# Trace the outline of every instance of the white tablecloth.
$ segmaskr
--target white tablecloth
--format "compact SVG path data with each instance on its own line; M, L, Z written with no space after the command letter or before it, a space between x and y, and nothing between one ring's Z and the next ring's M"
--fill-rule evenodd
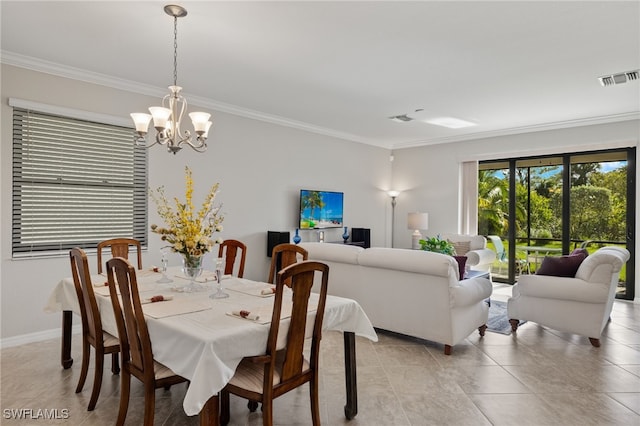
M217 394L232 377L237 366L243 357L264 353L270 324L262 324L228 314L235 310L248 310L273 303L273 297L254 296L240 291L225 291L231 296L226 299L210 299L209 295L214 292L215 283L208 283L212 290L196 293L183 293L171 291L171 286L187 284L175 278L172 284L155 284L162 274L140 271L138 280L141 299L160 294L173 296L173 300L142 305L144 310L149 310L147 322L155 359L191 381L182 406L187 415L197 415L210 397ZM356 301L328 295L322 329L351 332L377 342L377 336L367 316ZM54 289L45 308L48 313L69 310L79 314L79 306L71 278L64 278ZM110 299L101 289L96 295L102 316L103 328L112 334L118 335ZM234 278L222 280L224 287L240 286L245 289L251 281ZM106 277L98 275L91 278L97 289L105 283ZM288 329L288 318L282 321L281 331ZM180 272L169 270L168 277ZM310 311L310 318L316 314ZM308 321L311 328L314 321Z

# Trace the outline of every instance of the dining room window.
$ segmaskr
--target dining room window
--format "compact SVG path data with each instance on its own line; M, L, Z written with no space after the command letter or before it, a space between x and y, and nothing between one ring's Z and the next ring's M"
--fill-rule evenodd
M132 140L132 128L38 111L13 106L12 254L14 258L58 253L76 247L93 250L99 241L115 237L131 237L139 240L144 248L147 244L147 153L144 147L137 147Z

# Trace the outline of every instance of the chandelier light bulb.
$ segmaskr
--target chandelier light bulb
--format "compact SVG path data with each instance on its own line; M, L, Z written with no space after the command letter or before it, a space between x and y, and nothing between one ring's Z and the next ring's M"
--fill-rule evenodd
M207 124L211 114L203 112L192 112L188 114L192 121L194 128L195 132L201 135L205 133L208 129Z
M149 110L153 118L155 130L161 131L167 128L167 123L171 115L171 110L167 108L161 107L150 107Z
M202 136L203 138L207 138L208 136L209 129L210 129L213 123L211 122L213 121L208 121L206 124L205 131L203 135Z
M152 117L150 114L142 113L131 113L130 115L134 122L136 130L139 134L145 135L147 133L149 124Z

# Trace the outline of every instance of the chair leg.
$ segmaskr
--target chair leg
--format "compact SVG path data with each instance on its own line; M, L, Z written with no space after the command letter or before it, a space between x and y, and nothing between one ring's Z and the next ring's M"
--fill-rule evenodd
M315 426L320 426L320 412L318 390L318 382L316 376L315 379L310 381L309 385L310 393L310 398L312 418L312 424Z
M77 393L81 392L87 377L89 360L90 356L90 346L88 342L83 338L82 358L81 371L80 376L75 392Z
M486 328L487 330L487 325L485 324L484 324L478 328L478 329L480 336L484 336L485 334Z
M451 355L452 350L452 346L450 345L446 345L445 343L444 350L444 354L447 355Z
M116 375L120 373L119 358L119 353L115 352L117 353L112 353L112 369L111 367L112 374L116 374Z
M118 415L116 426L120 426L124 425L128 409L129 400L130 392L130 385L131 375L126 369L121 372L120 400Z
M145 388L144 417L144 426L153 426L154 422L155 402L155 386L152 384L145 384Z
M592 346L596 347L600 347L600 340L597 338L593 338L589 337L589 340L592 345Z
M516 332L519 325L519 320L517 319L509 319L509 322L511 326L512 330L512 332Z
M95 353L95 362L94 381L91 395L90 400L88 407L88 411L93 411L97 402L100 392L103 374L104 362L104 353L96 348Z
M220 393L220 424L224 426L228 424L230 420L230 401L229 392L222 390Z
M263 426L273 426L273 411L272 407L273 401L271 398L264 398L262 404L262 408Z

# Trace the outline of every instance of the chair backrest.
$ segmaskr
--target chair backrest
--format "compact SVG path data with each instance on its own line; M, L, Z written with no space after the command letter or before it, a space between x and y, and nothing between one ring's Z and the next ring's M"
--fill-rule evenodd
M245 265L246 249L246 245L238 240L229 239L222 242L219 247L218 257L225 257L225 264L224 275L233 274L235 264L238 251L240 251L240 264L238 270L237 277L242 279Z
M154 366L151 343L140 300L135 269L127 260L121 257L115 257L106 262L109 287L120 343L122 356L122 367L127 368L138 378L144 377L144 381L153 380L154 376Z
M102 259L102 250L107 247L111 248L112 257L120 257L128 259L129 251L129 246L135 246L137 251L137 255L138 269L142 269L142 261L141 244L138 240L131 238L113 238L99 242L97 246L97 251L98 273L102 273L103 268Z
M507 256L505 250L503 243L500 237L495 235L488 235L487 238L491 241L494 246L498 260L502 261L506 259Z
M89 270L88 261L85 251L77 247L70 250L70 261L74 285L80 308L83 334L93 337L95 343L99 344L102 340L102 323L95 296Z
M276 275L279 271L293 264L298 262L298 256L304 261L308 259L308 254L307 250L297 245L288 243L280 244L274 247L272 254L271 262L268 280L269 283L275 283Z
M267 354L272 356L271 363L275 364L276 360L279 327L282 314L283 302L289 304L286 309L291 309L291 318L284 351L284 362L281 374L281 384L291 380L302 373L303 369L305 334L307 324L309 301L316 271L321 274L321 284L318 295L318 301L312 335L311 350L309 362L312 369L317 367L320 340L327 293L329 266L323 263L315 261L304 261L290 265L277 273L277 278L273 313L267 345ZM291 288L293 296L285 302L284 291L285 286Z

